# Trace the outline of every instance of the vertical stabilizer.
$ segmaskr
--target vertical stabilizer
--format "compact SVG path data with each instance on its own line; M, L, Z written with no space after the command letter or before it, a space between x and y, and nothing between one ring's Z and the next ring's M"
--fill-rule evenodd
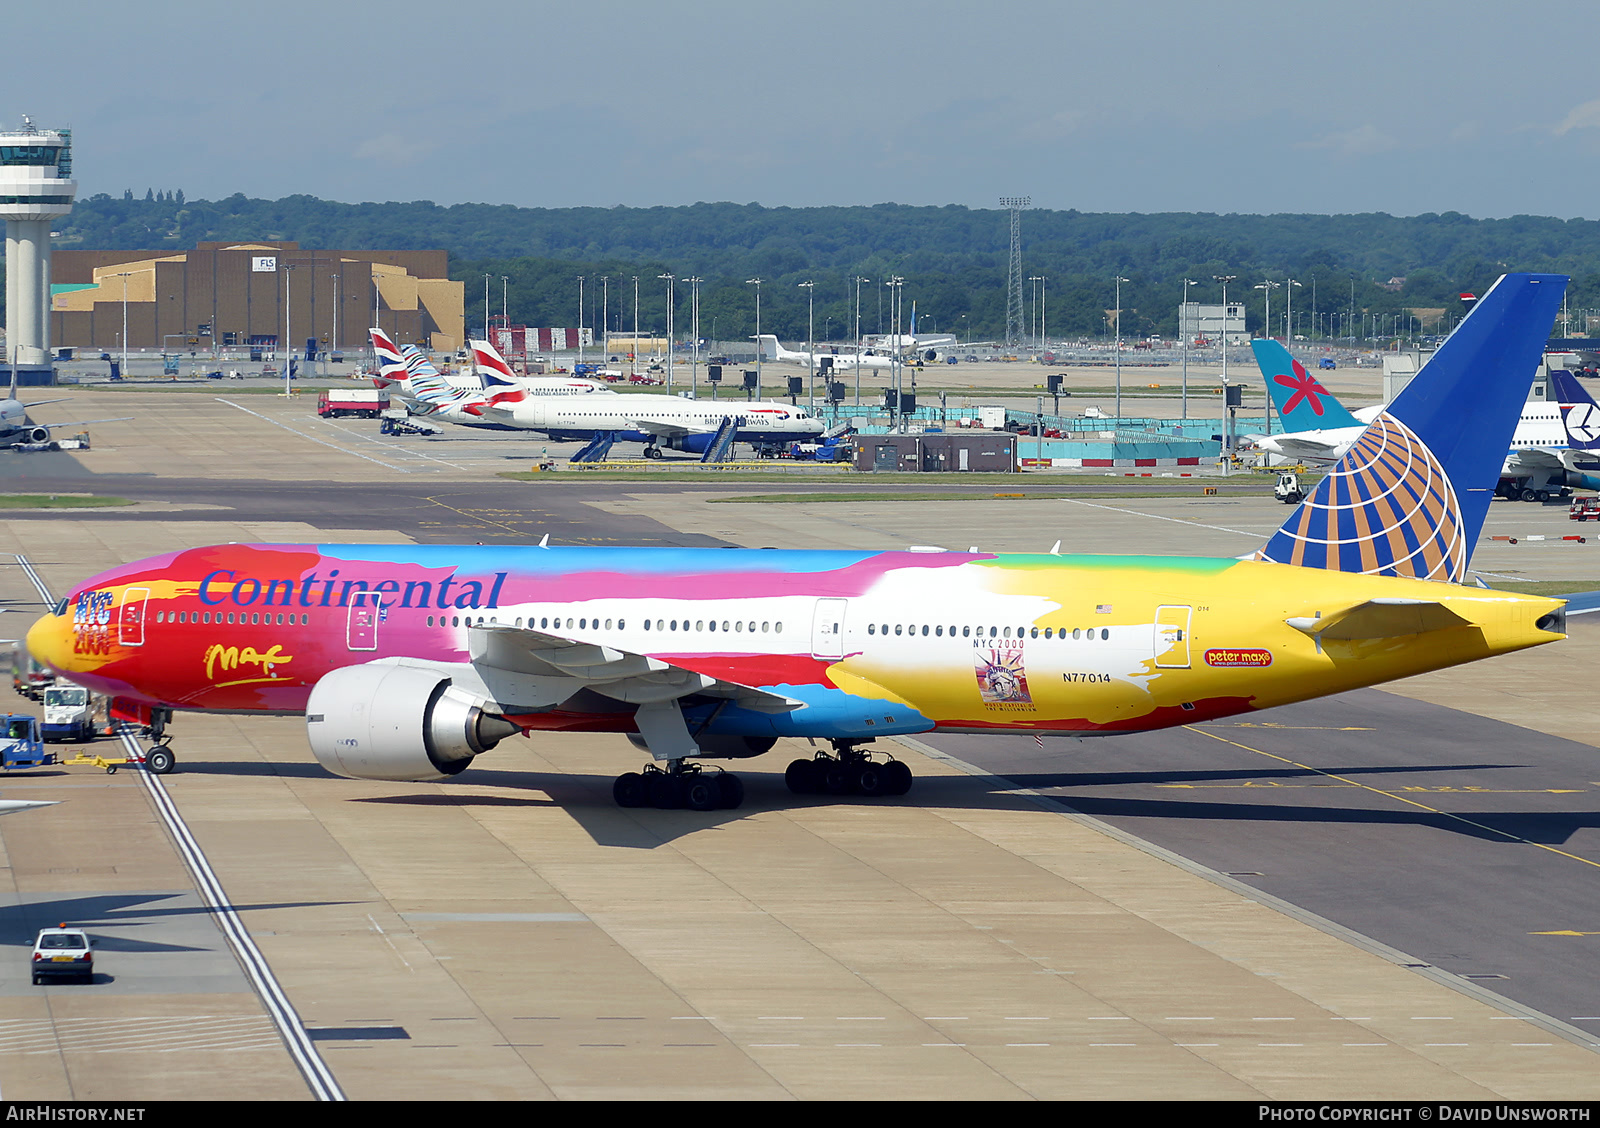
M1571 373L1564 370L1552 370L1550 374L1550 388L1558 404L1569 448L1589 452L1600 450L1600 408L1590 394Z
M1401 394L1374 422L1258 554L1260 559L1313 568L1459 582L1464 579L1526 397L1529 375L1537 367L1568 280L1560 275L1507 274L1490 289Z
M1289 432L1362 426L1316 378L1277 341L1270 339L1252 339L1251 347L1285 431Z

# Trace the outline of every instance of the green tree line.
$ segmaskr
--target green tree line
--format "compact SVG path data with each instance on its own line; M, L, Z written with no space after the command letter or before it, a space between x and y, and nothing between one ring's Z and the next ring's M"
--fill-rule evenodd
M796 341L807 336L807 281L814 281L816 339L848 339L855 325L858 276L862 332L890 330L884 281L900 276L906 314L915 300L921 329L989 341L1005 335L1009 226L1004 210L896 205L795 208L726 203L644 208L530 208L476 203L442 207L430 202L345 204L299 195L273 201L236 195L217 201L186 199L182 191L127 191L119 199L102 193L82 200L58 226L60 248L179 250L205 240L288 239L313 249L447 249L453 277L465 282L468 323L482 325L485 275L489 275L489 313L500 314L504 293L512 322L569 327L579 322L579 275L584 277L584 325L633 328L633 278L639 277L639 328L660 333L665 318L665 273L701 277L701 335L734 341L754 333L755 278L761 278L762 329ZM1022 215L1023 274L1042 277L1044 316L1052 339L1110 332L1115 278L1122 275L1123 332L1128 336L1173 335L1185 277L1192 301L1219 301L1218 275L1233 275L1228 296L1245 302L1250 328L1263 329L1264 294L1253 286L1293 279L1297 330L1395 329L1417 309L1444 309L1459 318L1461 291L1480 292L1506 269L1571 273L1573 308L1600 307L1600 222L1528 216L1478 220L1453 212L1417 216L1187 213L1119 214L1035 209ZM675 328L689 331L690 286L679 281ZM1272 290L1273 333L1281 333L1286 289ZM1024 282L1024 323L1036 323L1035 283Z

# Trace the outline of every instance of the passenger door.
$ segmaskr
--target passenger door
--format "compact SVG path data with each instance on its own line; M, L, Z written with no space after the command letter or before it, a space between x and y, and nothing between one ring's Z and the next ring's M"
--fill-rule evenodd
M1158 668L1188 668L1190 664L1190 628L1192 616L1192 606L1166 605L1157 608L1154 632L1154 644L1155 664Z
M144 630L147 600L151 589L142 587L131 587L124 590L122 604L119 615L119 643L124 646L141 646L144 642Z
M370 651L377 649L377 627L380 604L380 592L354 592L350 606L347 631L347 647L353 651Z
M812 652L814 657L821 659L842 659L844 643L843 626L847 599L819 599L815 606L812 635Z

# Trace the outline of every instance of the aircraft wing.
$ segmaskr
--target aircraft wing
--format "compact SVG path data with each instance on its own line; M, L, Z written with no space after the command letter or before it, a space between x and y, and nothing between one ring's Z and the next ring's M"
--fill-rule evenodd
M636 419L631 422L636 429L659 438L670 438L693 434L710 434L715 429L702 426L691 426L686 424Z
M1558 451L1539 448L1527 448L1514 451L1506 458L1505 471L1564 470L1566 467Z
M99 419L64 422L55 422L36 424L51 429L58 429L121 421L129 421L134 417L116 417Z
M1273 453L1307 462L1337 462L1351 445L1347 440L1330 442L1304 438L1303 434L1289 433L1280 433L1257 438L1256 446Z
M72 397L64 397L42 401L36 401L22 405L24 408L30 410L33 408L55 403L66 402Z
M492 697L514 713L519 708L549 708L586 689L620 702L642 705L670 702L692 694L721 698L758 712L781 713L802 707L803 702L641 654L537 630L500 625L473 627L468 634L471 663Z

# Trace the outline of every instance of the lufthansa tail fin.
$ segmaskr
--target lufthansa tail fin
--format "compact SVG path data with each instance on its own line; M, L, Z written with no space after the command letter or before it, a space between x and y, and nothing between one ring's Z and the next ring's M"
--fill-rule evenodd
M1276 339L1252 339L1251 346L1270 395L1287 432L1362 426L1317 379Z
M1590 394L1569 371L1557 369L1550 372L1550 390L1558 403L1569 448L1590 452L1600 450L1600 408Z
M1378 417L1258 554L1258 559L1330 570L1459 582L1464 580L1526 396L1529 377L1539 362L1568 279L1561 275L1507 274L1496 282L1394 402Z

